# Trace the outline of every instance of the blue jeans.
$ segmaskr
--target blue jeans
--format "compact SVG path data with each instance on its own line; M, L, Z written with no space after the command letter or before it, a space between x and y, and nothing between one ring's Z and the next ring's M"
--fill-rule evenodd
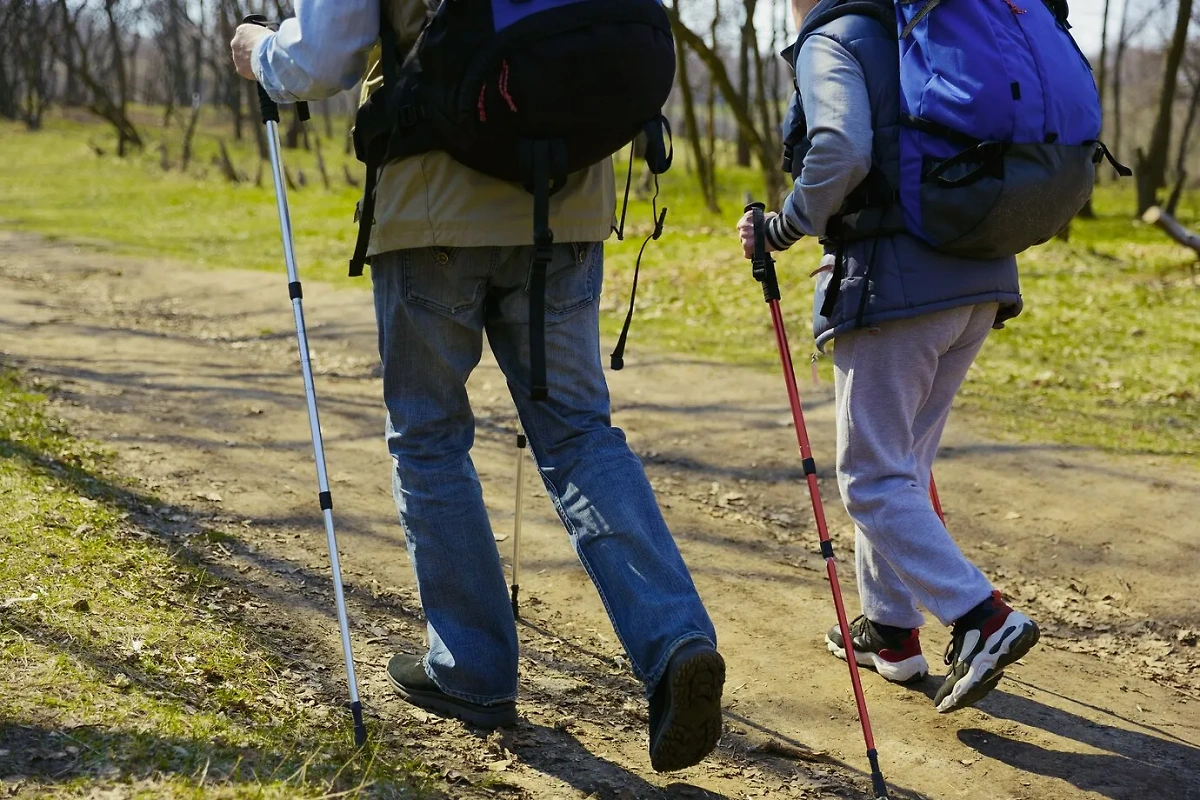
M503 570L470 454L476 426L464 384L482 356L483 332L507 381L543 481L580 560L597 589L636 674L652 693L677 647L699 638L715 644L715 632L659 509L639 459L628 449L623 432L610 424L610 404L600 356L599 309L603 264L602 244L556 244L546 283L546 348L550 397L541 403L530 400L527 277L532 247L402 250L373 257L372 274L388 420L387 443L395 464L393 491L428 625L427 672L445 693L484 705L516 699L518 643Z

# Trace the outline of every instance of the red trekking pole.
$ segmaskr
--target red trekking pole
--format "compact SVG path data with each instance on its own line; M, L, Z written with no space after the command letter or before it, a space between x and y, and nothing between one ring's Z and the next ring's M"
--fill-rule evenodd
M934 510L945 527L945 518L940 499L932 471L930 472L930 497Z
M804 421L800 398L780 306L780 292L773 259L767 254L765 234L764 204L760 203L749 203L745 210L752 214L754 236L753 275L763 286L764 299L769 305L793 419L819 537L821 553L825 560L839 627L844 641L852 646L852 638L838 581L832 545L828 531L816 475L816 469ZM888 798L887 786L880 769L868 712L856 661L851 654L847 661L870 766L874 793L877 798Z

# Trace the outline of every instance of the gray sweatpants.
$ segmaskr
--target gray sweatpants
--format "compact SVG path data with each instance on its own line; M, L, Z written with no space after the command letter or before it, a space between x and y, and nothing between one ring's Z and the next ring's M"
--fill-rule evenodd
M842 334L835 339L834 356L837 415L837 475L843 500L856 528L856 567L863 612L872 622L907 628L919 627L924 621L918 605L925 607L947 626L990 595L993 587L979 569L966 559L936 514L928 496L930 472L954 398L996 317L996 303L956 308Z

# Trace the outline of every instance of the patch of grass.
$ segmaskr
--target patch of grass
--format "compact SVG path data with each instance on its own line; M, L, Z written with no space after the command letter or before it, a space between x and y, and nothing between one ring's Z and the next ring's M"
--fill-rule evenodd
M0 371L0 571L0 787L21 785L41 797L107 796L169 798L277 798L342 796L392 798L425 796L430 777L405 757L399 732L374 731L371 745L358 752L349 740L348 722L335 697L307 673L292 671L264 633L236 618L260 616L266 607L237 587L228 586L184 553L144 530L123 500L131 495L109 476L104 452L74 438L46 412L45 399L20 384L14 371Z
M257 187L253 182L258 162L252 139L227 147L236 165L251 177L251 182L230 185L211 162L221 129L203 128L196 138L196 155L188 172L161 170L152 137L145 152L123 160L115 157L105 128L52 117L44 130L32 134L13 124L0 124L0 153L7 160L0 186L0 222L53 237L113 246L120 252L150 257L165 257L203 266L281 269L282 259L273 189L268 169ZM300 150L286 151L285 160L294 175L304 168L310 186L290 193L299 266L305 277L327 279L343 278L356 229L351 219L359 192L344 182L341 165L348 160L327 143L325 156L335 191L327 191L313 183L313 155ZM96 157L89 142L103 148L109 155ZM360 176L361 166L351 160L353 173Z
M1024 314L990 336L958 399L958 406L976 424L1000 437L1093 446L1112 451L1194 457L1200 451L1200 283L1194 276L1195 256L1152 227L1131 221L1132 187L1104 184L1094 198L1098 219L1075 221L1070 242L1056 241L1020 256ZM659 242L650 244L640 283L633 344L778 368L769 314L731 231L741 208L731 176L722 176L730 189L722 199L730 211L719 218L696 209L685 185L668 192L668 204L682 198L684 211ZM820 247L807 239L776 258L794 358L804 381L811 352L812 272L820 260ZM605 332L614 335L623 319L636 251L619 246L610 250L605 303ZM1196 225L1196 196L1188 196L1179 214L1185 224ZM831 357L817 362L824 381L832 380ZM631 220L652 218L640 204L631 209Z
M1069 243L1055 241L1021 258L1026 313L989 340L960 397L960 408L994 435L1103 447L1107 450L1195 456L1200 438L1200 322L1200 291L1191 272L1195 257L1156 230L1132 221L1132 185L1104 184L1096 194L1097 220L1076 220ZM12 126L0 128L0 157L8 167L0 185L0 221L48 235L108 242L124 251L166 256L197 264L282 270L271 186L231 186L212 174L161 172L152 152L126 162L93 156L85 141L100 136L94 128L58 118L39 134L27 134ZM631 347L632 352L660 349L776 368L769 316L732 233L747 191L762 196L762 180L753 169L720 169L721 214L705 209L681 151L675 168L662 179L660 202L670 208L665 235L646 249ZM334 191L313 187L290 194L302 275L345 283L345 264L356 231L350 217L359 192L335 181ZM614 336L623 320L638 247L653 228L650 198L642 196L630 203L625 241L608 244L603 326L607 336ZM779 270L796 361L803 365L811 351L811 272L820 256L817 244L804 241L779 258ZM1178 215L1185 224L1197 225L1200 195L1188 194ZM255 157L247 145L233 153L249 173ZM285 159L298 167L311 162L311 154L288 150ZM340 175L340 160L326 152L330 172ZM220 131L209 126L199 138L213 141ZM831 377L829 358L818 363L826 381Z

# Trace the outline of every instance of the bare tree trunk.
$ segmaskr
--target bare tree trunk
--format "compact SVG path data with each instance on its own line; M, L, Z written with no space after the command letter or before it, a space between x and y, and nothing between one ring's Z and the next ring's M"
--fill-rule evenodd
M740 37L738 69L738 89L744 103L749 104L751 84L751 40L754 29L754 13L758 0L743 0L745 16ZM737 166L749 167L751 162L751 143L749 138L739 126L737 142Z
M688 67L687 48L679 45L676 52L677 58L677 81L683 104L687 136L694 160L697 176L706 206L711 212L720 213L716 200L712 178L712 165L706 158L703 150Z
M1168 236L1180 244L1190 248L1200 256L1200 236L1183 226L1168 213L1156 206L1151 206L1141 217L1145 223L1154 225L1166 232Z
M1130 2L1126 0L1123 3L1121 20L1113 67L1112 84L1113 151L1119 156L1122 151L1122 140L1123 126L1122 103L1123 74L1124 58L1128 43L1127 37L1130 9Z
M1122 92L1124 81L1124 58L1128 51L1129 44L1136 38L1168 0L1162 0L1162 5L1144 12L1137 20L1131 21L1130 10L1132 3L1127 1L1123 3L1121 20L1111 77L1112 95L1112 111L1113 129L1112 150L1119 157L1123 150L1123 125Z
M192 146L202 107L200 95L196 92L192 99L191 111L182 146L181 157L181 171L187 171L192 155Z
M0 55L0 117L14 121L18 115L14 81L10 76L2 55Z
M234 166L230 157L223 138L218 140L219 153L217 159L222 173L227 180L232 183L239 183L242 178ZM262 162L260 160L259 164L261 176L261 166Z
M1167 52L1157 115L1149 144L1146 150L1139 149L1137 155L1137 167L1135 171L1137 188L1137 212L1139 216L1156 203L1158 191L1164 184L1178 71L1186 49L1188 28L1191 20L1193 0L1179 0L1175 29Z
M1108 29L1110 14L1111 0L1105 0L1103 10L1100 59L1097 77L1097 85L1102 111L1106 101L1106 81L1108 73Z
M192 84L190 88L190 94L194 97L202 93L203 62L203 26L206 15L205 0L198 0L198 11L200 24L193 29L192 53Z
M779 67L778 55L783 45L787 40L787 4L780 3L779 7L781 12L779 18L773 21L771 42L768 63L771 69L769 78L770 92L770 108L772 112L772 130L781 132L783 121L783 108L784 92L781 83L781 75L782 71Z
M756 32L752 30L751 35L751 50L753 59L755 96L761 127L761 135L765 142L767 148L775 152L777 157L781 147L777 144L779 127L774 124L773 116L770 111L771 100L768 96L766 88L764 64L758 41ZM772 197L772 201L779 199Z
M707 129L706 158L712 170L711 177L713 201L717 196L717 185L716 176L717 170L716 147L717 136L716 131L716 100L717 92L715 83L710 77L707 83L708 90L707 95L706 116ZM715 50L718 46L718 31L721 20L721 13L720 0L714 0L714 11L710 31L711 45Z
M703 39L684 25L680 19L677 7L670 8L672 27L677 43L682 42L696 53L709 69L711 78L715 80L740 129L750 142L751 149L757 156L768 193L772 198L780 196L784 189L783 174L778 166L778 154L771 150L769 142L762 137L756 127L751 110L745 97L737 91L719 54L709 47Z
M1167 213L1174 216L1187 178L1186 159L1190 148L1192 132L1200 106L1200 84L1193 83L1187 113L1178 144L1175 165L1175 173L1176 181L1165 207Z
M76 61L75 39L64 36L63 40L62 59L66 73L62 99L62 103L66 106L73 107L83 105L84 101L79 80L76 75L75 65ZM77 24L79 15L84 9L83 4L78 8L74 17L70 15L67 8L64 4L60 9L60 30L63 31Z
M22 37L24 55L22 63L26 95L23 117L28 130L35 131L41 129L44 112L51 100L53 77L53 52L44 40L53 23L53 7L44 8L39 2L27 2L28 16L23 30L18 31L17 35Z
M334 135L332 117L330 110L331 99L327 99L321 102L321 110L325 131L326 137L332 139Z
M108 23L110 40L112 49L112 64L117 83L117 101L121 118L127 119L126 112L128 97L128 85L124 54L121 38L121 30L116 18L116 6L120 0L105 0L105 12ZM127 153L127 143L133 143L126 126L118 126L118 155L123 158ZM137 138L137 147L141 147L140 138L134 130L133 136Z
M72 68L82 84L89 89L92 99L88 106L90 111L109 122L118 134L118 154L125 155L130 147L142 149L143 141L136 127L127 115L128 91L128 81L125 68L126 61L115 9L120 0L105 0L105 14L112 51L111 68L115 74L118 92L115 99L92 70L87 48L80 37L78 24L72 24L63 31L61 36L49 37L52 46L61 62L62 56L62 42L70 39L79 57ZM58 0L66 18L67 0Z
M1103 9L1100 56L1097 77L1097 86L1101 109L1102 126L1101 135L1104 134L1104 122L1108 116L1103 113L1107 99L1106 86L1108 71L1108 29L1110 14L1111 0L1105 0ZM1092 208L1092 201L1090 196L1079 216L1089 219L1094 218L1095 214ZM1102 172L1097 166L1094 170L1096 184L1100 184Z
M0 117L11 120L16 120L18 116L18 106L17 95L19 90L16 66L9 63L15 49L14 44L17 26L13 20L16 10L15 2L0 3Z
M316 162L318 171L325 189L328 191L331 189L331 183L326 168L321 146L321 138L317 134L314 138Z
M231 76L222 57L221 65L225 69L217 69L214 62L214 73L227 76L228 83L224 84L223 101L228 107L233 121L234 139L241 142L244 135L243 125L244 121L241 84L245 81L236 76ZM216 8L222 45L232 39L240 10L235 0L225 0ZM223 49L218 52L224 53Z

